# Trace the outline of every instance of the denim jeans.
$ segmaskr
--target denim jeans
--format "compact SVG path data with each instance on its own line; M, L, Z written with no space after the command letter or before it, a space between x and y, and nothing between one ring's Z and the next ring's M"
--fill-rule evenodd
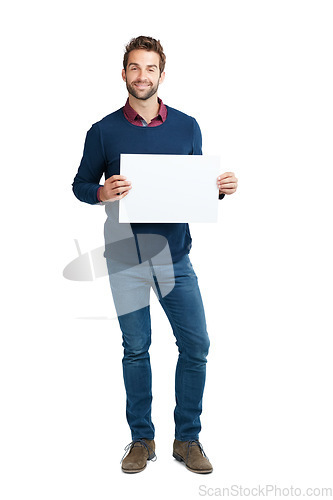
M206 375L206 359L209 349L209 338L207 333L205 315L197 277L187 254L177 262L172 264L172 272L168 272L168 265L153 265L151 261L129 268L121 268L120 264L107 258L107 263L111 288L122 333L124 351L123 362L123 374L126 393L126 415L133 439L144 438L153 440L155 431L151 416L152 392L152 377L149 352L151 341L151 324L149 300L150 289L153 289L172 327L179 353L175 376L175 392L176 404L174 412L175 428L175 438L180 441L197 440L201 429L200 417L202 410L202 401ZM168 282L172 283L169 294L160 294L160 285L167 286ZM124 308L124 304L130 304L128 313Z

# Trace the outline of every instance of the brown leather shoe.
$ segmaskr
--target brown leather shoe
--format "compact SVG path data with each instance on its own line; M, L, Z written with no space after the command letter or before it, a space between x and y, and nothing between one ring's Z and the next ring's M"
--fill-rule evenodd
M125 447L125 453L126 457L122 459L122 471L126 473L135 473L143 471L146 467L148 460L156 461L155 448L155 444L154 440L138 439L133 441ZM129 449L129 452L126 456L126 454Z
M175 439L173 446L173 457L179 461L184 462L187 469L193 472L205 474L213 472L213 468L207 457L204 452L201 443L196 440L184 441L180 441Z

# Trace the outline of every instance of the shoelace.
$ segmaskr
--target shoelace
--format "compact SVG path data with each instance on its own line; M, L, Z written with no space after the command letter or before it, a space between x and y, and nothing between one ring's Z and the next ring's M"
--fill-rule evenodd
M125 452L120 462L121 464L123 460L128 451L134 446L134 444L138 442L146 448L148 452L148 460L155 461L157 460L157 457L153 449L142 439L138 439L134 440L130 443L124 448Z
M206 460L209 460L205 453L201 444L198 440L191 440L188 442L187 453L185 463L187 463L190 451L190 448L193 446L198 446L204 457L208 459Z

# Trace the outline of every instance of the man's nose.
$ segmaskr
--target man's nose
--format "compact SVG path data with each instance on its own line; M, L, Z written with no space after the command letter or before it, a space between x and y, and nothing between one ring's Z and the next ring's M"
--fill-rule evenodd
M139 74L138 76L140 80L147 80L147 72L144 70L140 70Z

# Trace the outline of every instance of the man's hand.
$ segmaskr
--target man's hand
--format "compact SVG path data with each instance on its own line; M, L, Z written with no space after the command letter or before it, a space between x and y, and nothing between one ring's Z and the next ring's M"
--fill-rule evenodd
M233 172L225 172L217 178L217 183L219 190L219 194L225 194L229 195L234 193L236 191L237 187L238 180Z
M104 201L112 202L117 201L121 199L127 195L132 187L130 181L127 181L125 176L119 175L114 175L105 180L104 186L100 189L99 194L101 201L106 202Z

